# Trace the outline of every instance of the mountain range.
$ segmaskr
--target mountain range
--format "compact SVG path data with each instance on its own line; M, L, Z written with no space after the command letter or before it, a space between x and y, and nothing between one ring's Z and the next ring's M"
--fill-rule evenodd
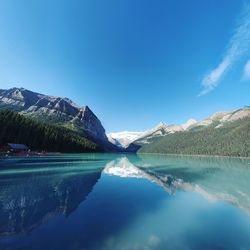
M160 137L178 132L182 132L200 128L200 129L212 125L216 128L222 127L228 123L233 122L246 117L250 116L250 107L245 107L237 110L231 111L217 112L203 120L199 121L191 118L186 123L182 124L170 125L164 122L161 122L153 128L143 132L134 132L128 131L113 133L108 133L108 138L111 142L123 147L126 148L132 143L136 141L140 141L141 143L146 144L150 143L150 140L154 138Z
M8 110L16 112L26 117L45 123L62 127L101 146L105 151L151 153L174 153L197 154L212 154L244 156L248 156L250 138L248 138L250 133L250 107L246 106L237 110L229 111L217 112L203 120L199 121L191 118L182 124L169 124L161 122L153 128L143 132L134 132L126 131L106 134L103 126L98 118L88 106L81 107L69 99L41 94L22 88L13 88L5 90L0 89L0 109Z
M209 133L211 136L211 129L214 134L220 134L227 132L226 138L230 138L230 144L237 140L239 132L243 133L245 131L246 134L245 139L248 139L248 134L247 132L250 127L250 107L246 106L246 107L231 111L217 112L203 120L199 121L190 118L185 124L168 124L164 122L161 122L153 128L143 132L121 132L108 134L108 137L111 142L121 147L128 152L160 153L176 153L176 150L171 149L170 151L167 150L169 141L170 138L176 142L180 137L184 136L188 137L197 136L202 134L204 140L208 142L207 137ZM190 149L193 145L188 144L183 152L189 154L188 146ZM211 144L216 141L218 137L211 139ZM245 140L241 138L242 144L240 141L236 142L242 145ZM240 130L240 129L244 122L244 130ZM222 144L225 137L221 138ZM175 146L181 146L182 142ZM205 149L202 153L206 154ZM196 154L200 154L197 150ZM208 146L212 148L212 145ZM221 147L227 147L222 145ZM159 145L161 141L161 145Z
M108 135L108 139L112 142L121 147L127 148L130 144L136 141L140 140L141 142L146 144L149 143L150 139L167 135L167 134L174 133L180 131L184 131L189 130L189 129L197 124L197 120L191 119L185 123L181 125L169 125L164 122L161 122L153 128L149 130L142 132L131 132L127 131L115 133L109 133Z

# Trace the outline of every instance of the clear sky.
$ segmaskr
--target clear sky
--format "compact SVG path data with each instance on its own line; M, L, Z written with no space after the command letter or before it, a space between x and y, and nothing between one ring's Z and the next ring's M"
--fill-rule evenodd
M189 118L202 119L216 111L235 109L245 105L250 105L250 58L250 6L248 1L234 0L90 0L21 0L0 0L0 88L21 87L46 94L67 97L81 105L88 105L100 119L107 132L113 132L126 130L139 131L149 129L161 121L169 123L183 123Z

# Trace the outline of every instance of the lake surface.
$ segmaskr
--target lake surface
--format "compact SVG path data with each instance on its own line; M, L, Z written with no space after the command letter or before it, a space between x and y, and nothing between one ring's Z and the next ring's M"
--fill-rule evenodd
M235 158L166 156L103 154L77 154L42 157L20 158L11 158L0 161L0 249L40 249L68 249L115 250L182 249L187 250L226 249L241 250L250 249L250 160L234 159Z

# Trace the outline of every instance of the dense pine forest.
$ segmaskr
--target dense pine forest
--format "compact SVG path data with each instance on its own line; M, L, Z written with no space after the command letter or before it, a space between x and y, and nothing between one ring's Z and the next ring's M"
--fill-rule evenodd
M102 151L102 149L96 144L80 136L76 133L68 129L61 127L40 122L31 118L26 117L17 113L9 111L0 111L0 147L8 143L19 143L26 144L30 149L35 150L42 150L52 152L66 152L70 153L75 152L93 152Z
M207 155L234 156L246 157L250 157L250 117L226 124L220 128L216 128L213 126L206 128L185 132L179 132L172 134L166 136L150 144L144 145L139 149L138 153L154 153L177 154Z

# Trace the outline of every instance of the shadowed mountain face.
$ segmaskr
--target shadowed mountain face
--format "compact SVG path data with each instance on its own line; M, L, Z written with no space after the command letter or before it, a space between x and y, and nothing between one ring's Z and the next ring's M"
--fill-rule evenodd
M63 215L67 217L85 200L101 176L102 166L93 169L84 167L84 164L92 164L97 162L91 160L83 162L81 159L74 159L62 161L54 160L49 160L42 162L38 159L32 161L32 164L40 166L37 170L33 169L22 169L22 166L29 166L29 161L21 161L18 165L20 169L12 168L13 164L6 165L6 175L1 175L0 190L0 236L26 234L58 215ZM9 170L11 174L7 174Z
M79 106L67 98L49 96L37 93L27 90L23 88L14 88L6 90L0 90L0 108L8 109L13 111L17 111L25 115L28 115L32 117L37 118L45 122L61 125L76 131L89 137L95 140L100 141L108 142L104 129L100 121L90 109L88 106L82 107Z

